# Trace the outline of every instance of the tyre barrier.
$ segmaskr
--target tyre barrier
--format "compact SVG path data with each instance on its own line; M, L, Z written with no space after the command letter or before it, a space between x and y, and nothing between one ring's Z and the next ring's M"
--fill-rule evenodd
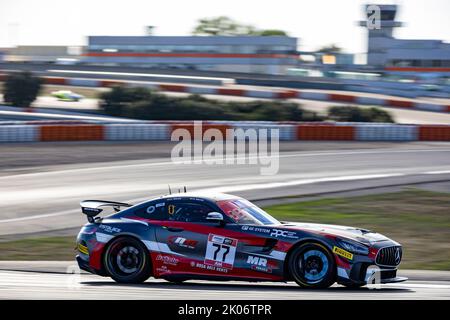
M193 122L171 122L161 123L155 122L126 124L118 123L98 124L68 123L62 124L40 123L36 121L27 124L8 124L0 125L0 142L28 142L51 141L170 141L172 135L176 129L185 129L191 139L210 139L231 138L227 129L243 129L239 133L235 131L234 136L244 133L247 140L265 137L271 138L274 129L278 129L279 141L294 141L298 140L327 141L450 141L450 125L403 125L384 123L297 123L257 122L219 121L203 122L201 132L197 131ZM208 129L217 129L213 132L209 131L210 136L203 136ZM268 130L262 133L261 129ZM254 128L253 132L247 131Z
M149 141L170 141L170 126L162 124L108 124L104 126L104 136L105 140L112 141L130 141L134 140L136 141L140 140Z
M0 142L28 142L39 141L39 133L40 129L38 126L24 125L7 125L5 126L0 126Z
M208 139L204 136L206 131L213 128L216 132L209 132L215 135L220 135L225 138L227 137L227 129L229 129L232 127L228 124L224 123L213 123L203 122L201 127L197 127L192 123L177 123L169 125L170 126L171 136L173 135L176 130L181 129L187 131L191 138L192 139L197 139L199 140L204 139ZM184 132L180 132L181 134Z
M321 125L319 126L307 124L309 125L297 125L297 140L329 140L350 141L355 140L355 127L351 126Z
M450 141L450 126L440 125L421 125L419 128L419 140L424 141Z
M40 141L89 141L104 140L104 130L102 125L44 125L39 127L40 137Z
M416 126L410 125L404 125L385 124L381 125L357 125L355 133L356 134L355 139L359 141L414 141L418 140L418 131Z
M280 141L291 141L296 140L297 127L296 125L276 124L254 124L250 123L238 124L234 123L232 126L233 129L242 129L246 133L247 139L252 140L259 139L261 132L260 130L264 130L266 137L270 139L274 133L271 131L278 129L278 136ZM249 134L249 129L253 131L254 135Z
M326 93L318 91L301 91L289 89L281 90L251 90L221 87L211 87L177 84L164 84L144 82L133 82L117 80L105 80L74 78L52 77L43 77L44 84L92 87L103 87L110 88L119 85L124 85L132 87L138 86L142 86L161 91L197 94L206 95L223 95L267 99L298 99L344 103L364 105L372 105L388 107L429 111L450 113L450 105L419 102L403 99L387 99L375 97L369 97L349 94L331 93ZM0 73L0 81L4 81L5 75ZM381 90L378 94L384 94Z

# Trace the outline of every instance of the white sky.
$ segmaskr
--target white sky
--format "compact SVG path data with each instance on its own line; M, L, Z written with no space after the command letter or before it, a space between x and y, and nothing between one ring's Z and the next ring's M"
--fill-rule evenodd
M286 30L291 35L299 38L300 50L313 50L323 45L334 43L344 48L346 52L360 53L365 51L366 44L364 30L356 25L356 21L363 19L363 5L369 1L357 0L169 0L70 0L0 0L0 47L18 45L79 45L86 44L88 35L144 35L144 25L156 25L155 35L189 35L199 18L223 15L228 16L243 23L250 24L262 29L274 28ZM401 38L450 40L450 0L387 0L383 1L375 0L370 3L396 3L401 5L397 20L406 22L406 26L397 30L396 36Z

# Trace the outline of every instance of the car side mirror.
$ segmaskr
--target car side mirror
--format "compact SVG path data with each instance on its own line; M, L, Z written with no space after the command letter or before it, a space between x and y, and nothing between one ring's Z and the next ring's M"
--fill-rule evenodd
M210 221L211 222L216 222L223 226L224 222L224 219L222 214L218 212L211 212L207 214L206 220Z

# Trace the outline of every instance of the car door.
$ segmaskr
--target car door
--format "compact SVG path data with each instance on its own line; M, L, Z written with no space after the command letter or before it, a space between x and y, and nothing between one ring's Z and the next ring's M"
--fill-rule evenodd
M165 206L168 219L160 222L159 228L156 228L156 238L161 251L166 257L160 258L168 260L169 255L172 262L171 264L163 262L165 271L162 275L179 274L185 273L190 274L215 274L223 269L231 268L234 262L234 258L236 253L237 240L224 236L225 230L216 222L211 222L206 219L208 213L218 210L206 201L196 200L175 199L166 201Z
M184 274L217 277L224 277L272 279L273 275L266 259L256 254L268 245L267 240L262 233L252 234L244 230L243 226L235 224L227 215L223 214L225 224L207 221L206 217L209 212L224 213L220 208L205 201L185 200L167 200L165 204L168 219L160 222L160 226L156 230L156 237L162 253L156 261L158 268L158 276L165 277Z

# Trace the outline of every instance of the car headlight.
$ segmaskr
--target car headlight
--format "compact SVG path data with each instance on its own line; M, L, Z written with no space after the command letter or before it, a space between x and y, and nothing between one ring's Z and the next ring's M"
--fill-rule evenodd
M338 240L338 245L342 248L352 253L363 255L368 255L369 251L369 248L363 245L356 242L351 241L347 240Z

